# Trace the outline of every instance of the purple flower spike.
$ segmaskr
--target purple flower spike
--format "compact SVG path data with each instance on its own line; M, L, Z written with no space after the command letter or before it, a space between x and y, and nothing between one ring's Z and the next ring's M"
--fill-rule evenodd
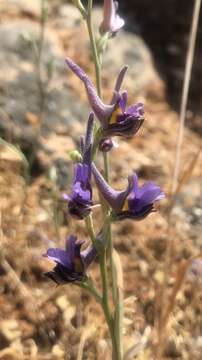
M85 86L89 102L91 106L93 111L100 122L101 126L103 130L103 138L106 138L114 136L121 136L128 137L134 135L138 131L144 120L144 115L143 104L141 103L131 106L126 110L127 100L127 92L120 93L120 89L127 69L127 65L123 67L119 74L116 82L111 104L109 105L104 104L97 94L96 89L87 75L83 70L70 59L66 59L66 63L70 68L83 82Z
M144 218L151 212L155 211L154 203L166 197L159 187L153 182L149 182L145 183L142 187L138 188L138 178L136 174L128 178L128 185L125 191L116 191L111 188L99 172L94 164L92 164L92 171L98 188L103 197L113 210L114 217L116 220L120 220L128 218L139 220Z
M68 209L70 214L78 219L82 219L89 215L91 211L92 201L92 189L90 181L91 176L91 172L90 165L79 163L75 165L75 171L71 196L64 195L64 199L68 201Z
M81 247L84 241L80 241L76 242L77 238L72 234L66 241L66 246L64 250L57 248L50 248L44 256L54 261L56 265L52 271L45 273L46 276L58 284L62 284L72 282L81 281L85 279L86 275L86 271L88 267L93 261L97 255L96 249L91 245L85 250L81 252Z
M104 9L103 20L100 26L100 29L101 33L104 33L109 32L113 34L111 35L114 35L123 27L125 22L124 21L117 13L118 9L118 3L117 1L109 0L104 0Z
M83 153L83 163L76 163L74 170L74 177L71 196L64 194L63 197L65 201L68 201L68 209L70 214L78 219L82 219L89 215L91 211L92 201L91 173L91 151L93 139L94 113L91 113L88 120L87 130L85 140L82 137L81 145L81 149Z

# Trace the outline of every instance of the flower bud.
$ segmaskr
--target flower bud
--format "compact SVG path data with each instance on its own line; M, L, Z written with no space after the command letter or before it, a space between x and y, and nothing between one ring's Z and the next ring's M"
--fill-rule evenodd
M74 163L81 162L82 162L82 156L78 150L74 150L70 152L69 153L70 158Z
M109 152L114 146L113 140L110 138L105 138L101 140L99 146L99 150L103 152Z
M103 20L100 26L100 30L101 34L109 32L110 33L113 35L115 35L124 25L124 21L117 13L118 7L118 3L117 1L109 0L104 0L104 7L103 16Z

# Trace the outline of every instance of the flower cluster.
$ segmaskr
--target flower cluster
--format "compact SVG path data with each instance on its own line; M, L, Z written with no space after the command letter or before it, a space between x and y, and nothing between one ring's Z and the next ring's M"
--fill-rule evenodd
M94 162L93 155L93 150L95 142L94 129L94 115L98 120L100 125L98 149L104 151L110 151L113 146L113 137L116 136L126 137L137 132L144 120L144 112L142 103L135 104L126 109L127 99L127 92L121 92L120 90L127 67L124 67L119 74L117 80L111 103L108 105L103 103L99 97L94 86L89 78L81 68L71 60L67 58L66 62L70 68L81 80L84 84L92 111L89 116L85 138L81 138L81 157L82 161L76 164L74 170L74 176L71 195L64 194L64 198L68 203L67 207L70 215L78 219L83 219L89 216L92 210L93 203L92 176L93 175L98 190L110 208L112 221L117 221L127 219L142 220L152 212L155 211L155 203L164 198L164 194L159 187L153 182L147 182L139 187L137 174L130 175L128 179L128 185L126 189L121 191L114 190L107 182L97 168ZM81 251L82 241L76 242L76 238L72 235L68 239L65 250L55 249L49 249L46 255L49 259L54 260L57 264L53 271L47 273L46 275L57 283L81 281L85 278L85 274L86 270L95 257L97 252L94 245L90 245L85 251Z
M96 167L95 160L95 156L98 151L105 152L109 152L115 145L114 136L127 138L136 134L144 122L144 108L142 103L137 103L127 107L128 97L127 91L122 91L121 88L127 70L127 66L123 67L118 75L111 98L108 104L104 103L98 94L91 80L85 72L72 59L67 58L66 63L71 71L80 79L84 86L89 103L92 110L89 116L85 138L81 136L79 160L74 167L74 175L72 189L70 195L64 194L64 198L67 203L67 209L70 215L77 219L84 219L89 220L93 209L93 197L92 178L93 178L102 200L108 211L108 217L111 222L127 219L142 220L151 213L155 211L155 203L164 198L164 194L159 187L153 182L147 182L141 186L138 185L138 178L136 173L131 174L128 178L128 186L124 189L120 191L114 190ZM83 252L81 249L84 241L76 241L76 237L72 235L67 239L65 250L50 248L45 256L56 262L55 269L45 274L50 278L57 283L78 282L82 282L87 278L86 271L88 267L94 260L97 254L98 250L96 243L102 243L106 247L106 239L103 237L109 224L105 223L103 226L100 234L93 239L93 244L90 244ZM108 33L112 36L124 25L124 22L117 13L117 2L110 0L104 0L104 13L103 20L100 26L101 34ZM95 127L94 118L96 118L98 122Z

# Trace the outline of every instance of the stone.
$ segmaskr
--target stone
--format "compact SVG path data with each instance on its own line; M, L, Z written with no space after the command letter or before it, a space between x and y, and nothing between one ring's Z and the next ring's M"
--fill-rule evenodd
M43 119L40 119L40 99L39 90L37 86L37 72L35 67L33 50L30 44L30 39L34 39L38 42L39 30L39 26L29 21L21 21L17 20L10 23L2 23L0 26L0 39L1 47L0 60L1 64L0 75L1 86L0 91L1 92L0 103L2 109L0 113L0 132L3 137L19 145L27 157L34 159L34 167L38 163L37 167L43 171L51 166L52 157L48 157L48 154L53 153L56 149L56 137L50 141L48 139L59 131L66 134L66 151L70 150L68 144L74 132L74 124L76 129L82 133L83 125L80 125L86 113L86 119L88 114L87 106L74 106L79 101L74 99L68 90L68 81L67 70L65 65L63 52L56 33L47 27L45 31L45 38L44 47L41 60L42 80L47 82L47 66L49 59L53 59L54 64L54 68L51 80L49 84L46 88L46 94ZM58 150L54 157L54 160L60 159ZM48 161L44 168L44 163L39 161L44 158ZM69 158L63 151L62 156ZM58 137L59 141L64 138ZM45 146L49 142L49 146Z
M12 23L4 22L0 23L0 37L1 49L0 58L1 66L0 73L1 91L0 105L2 110L0 114L0 130L3 137L19 145L32 164L31 172L36 175L42 171L48 171L55 165L59 171L59 176L62 185L65 181L61 180L67 172L63 170L68 164L69 137L74 139L73 147L78 141L79 136L83 133L84 123L88 116L89 106L83 103L86 98L84 88L71 72L68 72L64 61L64 40L60 36L62 27L67 32L62 36L67 36L75 33L82 35L73 37L71 45L67 42L69 56L73 57L75 61L85 51L88 40L87 31L83 31L85 27L81 22L81 17L77 9L68 3L59 8L59 16L48 22L45 29L45 37L44 46L41 58L41 78L44 84L49 80L48 86L44 86L46 95L44 109L44 117L40 116L40 106L41 98L37 80L37 69L34 61L33 42L39 43L40 29L39 23L28 20L13 20ZM103 76L104 80L114 81L122 65L127 62L130 67L129 72L123 85L134 95L145 95L152 83L152 89L156 94L162 93L161 88L162 82L154 67L152 57L146 45L140 37L123 31L113 41L109 41L108 49L104 63L104 71ZM98 25L102 15L101 9L95 9L94 19ZM51 78L47 78L48 68L50 61L54 62ZM21 0L18 5L26 14L26 3ZM77 96L73 95L72 88L77 94L82 87L82 93ZM36 11L30 4L30 11L37 15ZM61 140L60 150L56 149ZM39 1L33 5L37 8ZM83 60L87 65L87 58ZM8 8L12 8L11 3ZM76 53L72 56L72 51ZM13 6L15 10L15 1Z

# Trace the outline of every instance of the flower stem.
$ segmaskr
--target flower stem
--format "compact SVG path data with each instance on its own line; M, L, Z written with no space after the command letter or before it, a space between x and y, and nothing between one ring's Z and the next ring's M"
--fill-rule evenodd
M105 179L108 183L109 181L109 167L108 158L108 154L105 152L103 152L104 166L104 173Z
M115 346L115 334L113 326L113 320L111 314L108 299L109 301L108 292L109 294L108 287L108 278L106 260L106 250L104 247L101 252L100 250L99 253L99 259L100 270L102 282L102 297L99 296L95 288L90 286L88 285L90 284L82 284L82 287L91 292L99 303L101 304L110 333L113 345L113 350ZM93 224L92 217L90 214L89 216L85 218L86 227L89 235L93 243L96 247L96 236L94 230Z
M115 269L113 259L113 243L112 239L111 224L109 225L108 238L108 248L109 252L110 268L111 273L112 277L112 292L114 305L116 304L117 298L117 289L116 282Z
M100 256L100 268L102 280L103 294L102 298L104 313L105 311L105 316L109 327L110 333L111 331L111 315L108 300L108 278L106 262L106 251L105 248Z
M94 227L91 213L90 216L89 214L86 218L85 216L85 220L86 228L93 244L95 245L96 241L96 237L94 229Z
M99 262L100 266L100 270L102 281L103 296L102 297L102 305L103 309L110 333L111 337L113 350L112 355L113 360L122 360L122 336L121 321L118 320L121 319L121 310L123 305L122 302L120 304L121 299L118 295L118 290L115 265L113 261L113 246L111 230L111 223L109 219L108 224L109 228L106 235L106 242L108 245L108 249L104 248L99 255L100 259ZM92 10L93 0L88 0L88 6L86 20L89 36L96 76L96 80L98 96L100 97L102 96L101 85L101 53L99 53L96 42L92 22ZM112 284L112 290L113 300L115 312L115 316L113 317L110 310L109 303L109 287L108 283L107 262L107 250L109 254L109 261ZM109 180L109 168L108 157L107 153L103 153L104 165L104 170L105 178L108 183ZM86 220L86 225L88 229L90 236L93 242L96 242L96 238L92 233L92 218L88 217ZM106 222L109 217L108 210L107 212L103 210L103 212ZM117 329L121 329L118 332Z
M84 19L86 16L86 11L80 0L72 0L73 4L77 7Z
M93 61L95 66L96 78L97 91L99 96L101 97L101 63L99 59L98 52L95 39L92 23L92 0L88 0L88 13L86 21L87 21L87 24L89 35L91 47L93 57ZM111 224L110 226L108 236L110 262L110 266L112 277L113 299L115 303L116 300L116 289L114 271L113 261L112 257L113 247L111 232ZM104 152L103 154L104 162L104 172L106 181L109 181L109 171L108 154Z
M98 94L101 98L101 82L100 67L100 62L97 49L95 37L93 29L92 20L92 5L93 1L92 0L88 0L88 8L86 20L88 30L89 34L91 48L92 52L93 60L95 67L96 77L96 81Z
M106 250L104 250L104 251L100 257L100 268L102 280L103 291L102 306L105 316L106 321L108 326L112 342L112 359L115 360L122 360L121 353L119 350L119 340L117 336L116 338L116 330L114 324L114 320L112 316L110 311L108 299L109 299L108 294L108 278L106 260Z

